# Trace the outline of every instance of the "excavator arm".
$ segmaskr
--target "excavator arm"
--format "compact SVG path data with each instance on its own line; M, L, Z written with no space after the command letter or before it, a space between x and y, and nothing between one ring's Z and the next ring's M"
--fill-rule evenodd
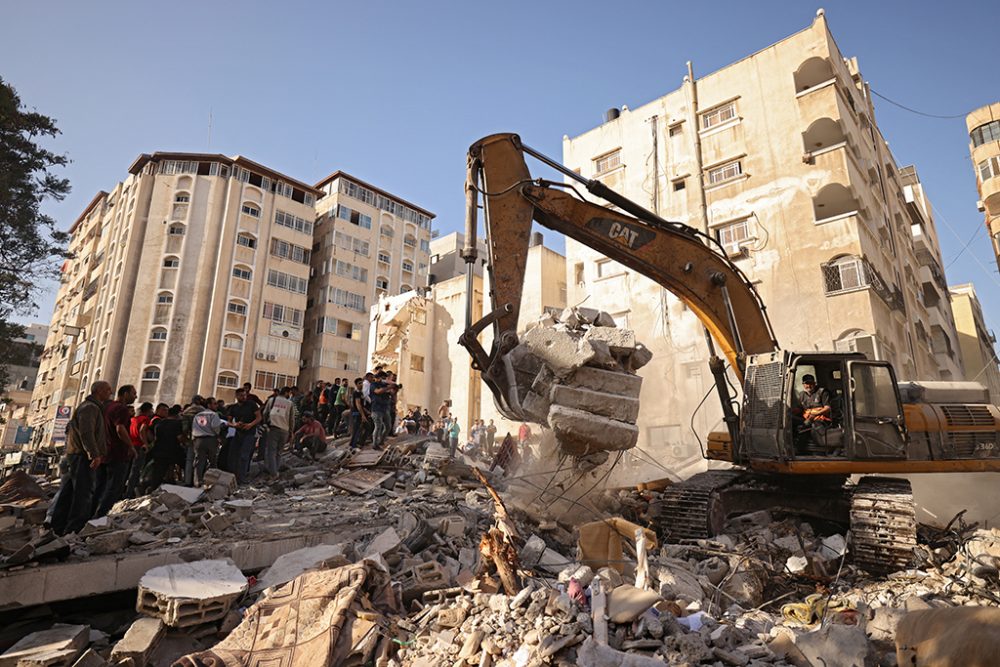
M472 354L474 364L508 416L519 417L510 392L509 370L504 367L503 356L517 345L517 328L532 221L568 236L660 284L684 302L705 326L714 358L713 338L742 382L744 355L778 350L764 305L753 286L710 237L687 225L665 221L597 181L587 180L522 144L517 134L489 135L471 146L468 157L466 246L462 249L467 262L475 261L478 200L483 197L492 311L477 323L467 322L468 328L460 341ZM624 213L587 201L563 188L564 184L532 179L525 160L526 152L581 183L591 193L608 201ZM492 323L495 333L489 354L479 345L478 334ZM718 357L713 372L719 380L723 367Z

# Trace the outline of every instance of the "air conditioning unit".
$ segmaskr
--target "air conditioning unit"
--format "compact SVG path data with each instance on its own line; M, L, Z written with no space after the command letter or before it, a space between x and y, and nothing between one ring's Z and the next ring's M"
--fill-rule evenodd
M266 358L267 360L272 362L277 361L277 355L273 354L268 354Z
M256 356L256 359L261 360L266 358L266 357L265 353L261 352L257 352L255 356Z

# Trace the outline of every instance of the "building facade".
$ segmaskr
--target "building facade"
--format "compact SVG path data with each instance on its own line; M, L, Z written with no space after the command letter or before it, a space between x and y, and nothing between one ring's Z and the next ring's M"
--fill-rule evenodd
M0 451L20 449L24 439L30 437L29 428L26 419L39 369L41 352L47 337L47 326L40 324L32 324L24 327L25 331L23 336L14 340L13 345L19 349L14 357L18 362L7 367L8 383L6 387L0 388Z
M978 297L972 283L950 287L959 341L965 366L967 380L981 383L989 389L992 403L1000 405L1000 368L995 347L997 342L996 335L987 326Z
M992 244L998 267L1000 267L1000 102L996 102L971 112L965 119L970 136L970 152L976 171L976 177L979 196L979 210L985 214L985 224Z
M786 349L859 351L893 363L900 378L959 380L964 377L931 209L914 169L898 167L877 125L870 95L855 60L843 58L820 11L811 26L738 62L700 78L686 77L680 88L636 109L610 113L604 124L575 138L564 138L564 163L588 178L595 178L667 219L682 221L712 236L758 288L780 343ZM719 425L720 409L711 401L701 402L712 386L702 325L680 301L652 282L568 238L567 245L569 300L609 311L621 325L635 329L654 353L653 361L639 372L644 376L639 444L673 469L690 473L703 467L697 440Z
M240 156L160 152L142 155L129 167L129 176L109 193L99 193L71 229L74 258L67 262L43 356L39 384L32 401L32 419L44 427L54 416L57 405L76 405L96 379L137 386L140 401L184 403L197 393L232 400L236 387L246 381L260 391L295 382L299 376L316 199L321 191Z
M393 296L426 286L428 278L432 213L339 170L316 185L322 194L317 203L317 218L312 260L312 277L309 293L308 333L303 353L303 383L356 375L364 370L369 342L369 310L382 295Z

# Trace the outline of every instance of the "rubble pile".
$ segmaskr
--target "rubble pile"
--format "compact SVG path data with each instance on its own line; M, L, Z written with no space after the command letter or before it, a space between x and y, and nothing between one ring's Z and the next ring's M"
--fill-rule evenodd
M608 459L611 451L628 449L635 446L638 436L637 420L642 379L634 373L651 360L652 354L641 342L637 342L633 330L618 327L612 316L605 312L583 307L573 307L563 310L559 318L547 313L524 333L505 361L510 363L525 419L551 427L564 454L585 459L591 465L599 465Z
M958 524L922 532L923 566L880 578L854 567L849 540L826 527L765 510L731 518L717 538L666 543L642 523L641 495L629 490L603 492L600 515L555 521L542 510L514 506L516 480L504 480L469 458L449 459L443 447L425 436L396 437L387 451L350 452L337 440L317 461L287 456L279 480L266 487L236 487L228 474L214 470L201 490L165 485L151 495L119 503L108 517L91 523L78 535L46 541L42 526L27 521L24 512L46 507L48 488L19 481L11 487L31 489L30 499L10 496L0 508L15 521L0 532L5 558L0 578L33 571L48 579L70 564L111 559L137 573L131 607L39 611L0 612L0 667L56 667L245 665L285 656L296 665L455 666L627 665L800 666L895 665L897 627L904 627L908 646L919 646L926 623L905 625L911 611L941 612L962 606L985 610L967 621L979 627L1000 620L986 617L1000 601L1000 532ZM250 567L236 556L253 543L265 553ZM291 535L317 538L293 549L282 546ZM172 555L168 564L142 566L159 553Z

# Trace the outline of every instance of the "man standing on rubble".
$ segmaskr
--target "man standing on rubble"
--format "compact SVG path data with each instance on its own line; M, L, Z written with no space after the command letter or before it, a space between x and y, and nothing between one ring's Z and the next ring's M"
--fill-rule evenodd
M51 528L58 535L79 532L91 517L94 482L94 471L102 462L107 454L106 431L103 404L112 397L113 390L110 384L104 381L98 381L92 384L90 394L76 409L67 425L65 458L67 463L52 514Z
M237 402L232 409L233 426L236 430L236 434L230 447L229 456L229 470L236 475L239 484L247 484L249 471L255 443L257 427L262 422L262 416L260 408L255 401L248 397L246 390L238 390L236 396Z
M195 395L181 413L181 418L184 436L184 485L193 487L195 460L195 446L193 432L193 421L196 416L205 410L205 399L200 395Z
M117 399L107 404L105 411L107 438L107 458L97 470L95 489L94 518L103 517L110 511L111 507L123 498L131 462L135 455L130 436L131 415L129 409L138 395L133 385L123 385L117 391Z
M351 396L351 406L350 419L351 435L350 448L353 450L360 448L364 442L364 436L369 419L365 403L363 392L363 380L357 377L354 382L355 388Z
M278 394L269 398L265 406L263 414L264 421L268 427L265 436L265 447L264 464L269 475L273 478L277 478L279 467L278 461L281 448L290 442L292 429L294 423L293 416L294 407L288 397L289 388L283 387Z
M370 388L372 418L374 423L373 442L373 449L381 449L384 445L385 439L391 426L391 402L394 396L393 387L386 380L387 374L380 370Z
M205 401L205 407L194 416L191 433L193 438L195 455L194 470L198 483L201 483L207 470L216 467L219 448L219 436L222 428L226 425L217 412L217 404L214 398L210 397Z

